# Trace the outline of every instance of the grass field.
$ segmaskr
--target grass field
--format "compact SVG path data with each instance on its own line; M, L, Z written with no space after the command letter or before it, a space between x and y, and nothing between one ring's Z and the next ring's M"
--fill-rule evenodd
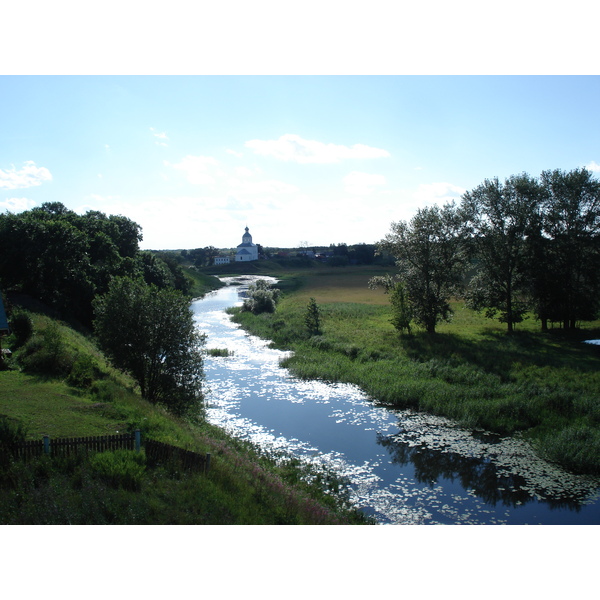
M543 456L578 472L600 473L600 347L581 343L585 339L600 338L600 322L586 323L576 332L568 334L558 328L542 334L539 323L531 318L520 324L513 335L507 335L504 325L469 310L459 300L453 303L454 317L451 323L441 323L435 336L416 329L411 336L401 336L390 323L389 303L384 293L367 289L368 279L382 269L347 267L289 274L282 287L285 293L274 314L238 313L234 318L257 335L272 340L276 346L295 351L284 364L300 377L355 383L375 400L392 405L413 408L450 417L469 427L483 428L503 434L526 436ZM304 315L309 297L316 298L321 313L322 336L310 336L304 324Z

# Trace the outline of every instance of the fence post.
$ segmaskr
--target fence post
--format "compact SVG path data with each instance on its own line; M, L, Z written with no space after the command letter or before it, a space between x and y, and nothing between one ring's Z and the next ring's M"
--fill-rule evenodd
M135 433L135 448L136 452L140 452L141 442L141 437L140 430L136 428Z
M208 472L210 467L211 454L207 452L206 457L206 461L205 472Z
M44 451L45 454L50 454L50 448L49 437L48 435L44 435L43 437Z

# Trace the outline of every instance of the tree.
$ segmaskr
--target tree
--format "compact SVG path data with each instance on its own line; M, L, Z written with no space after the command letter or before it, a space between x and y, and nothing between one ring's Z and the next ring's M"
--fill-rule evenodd
M390 294L390 301L392 312L392 316L390 321L395 328L402 334L405 330L409 335L411 332L412 311L406 287L402 282L397 282L393 287Z
M258 314L266 312L274 313L280 294L280 290L271 286L267 280L260 279L248 286L247 297L244 301L242 307L242 311L251 312L254 314Z
M321 335L321 326L320 311L315 299L316 298L311 297L307 306L304 321L310 335Z
M449 320L452 314L449 301L461 279L465 260L463 241L462 218L455 206L452 202L442 208L435 206L419 209L410 222L401 221L391 225L392 232L378 243L379 252L388 252L396 258L396 264L399 270L398 277L403 284L404 303L407 295L410 309L406 311L403 320L410 312L416 323L424 327L428 333L434 334L437 323L444 320Z
M82 216L68 209L59 202L51 202L18 214L0 214L0 278L7 287L33 296L58 311L61 317L74 317L87 325L91 325L92 315L91 300L96 293L105 293L111 278L116 275L133 274L138 247L138 242L141 238L140 227L125 217L108 217L99 211L90 211Z
M163 405L176 414L187 416L199 416L201 412L203 369L201 349L206 338L197 331L189 302L180 292L170 289L160 289L141 280L127 277L118 277L112 281L107 293L94 300L95 315L94 328L102 349L111 357L116 367L129 371L138 383L143 397L151 402Z
M488 180L473 190L463 195L462 208L470 226L472 235L471 242L477 270L470 283L467 295L467 305L477 310L485 310L486 317L493 318L498 317L500 321L506 323L509 334L514 330L514 325L522 321L529 306L528 300L531 288L528 275L531 257L531 239L535 238L540 226L540 212L542 192L537 180L525 173L506 179L503 185L498 179Z
M536 269L533 276L536 287L536 307L543 324L549 319L563 324L564 329L574 329L578 320L592 320L596 318L600 305L600 274L598 268L600 261L600 182L592 177L591 173L585 169L576 169L568 173L560 170L544 171L541 176L541 183L545 192L543 227L543 233L539 236L536 257Z
M368 283L369 288L374 289L382 287L385 294L389 294L392 313L390 321L395 328L401 333L405 331L410 334L413 316L411 304L405 284L398 279L398 275L387 275L381 276L375 276L370 279Z

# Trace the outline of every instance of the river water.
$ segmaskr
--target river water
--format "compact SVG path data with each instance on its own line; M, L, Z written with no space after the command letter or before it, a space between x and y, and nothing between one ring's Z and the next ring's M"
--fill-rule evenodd
M223 279L228 285L192 303L198 328L207 335L207 348L228 349L228 357L206 357L205 369L207 384L208 420L236 436L252 441L269 453L290 453L306 461L332 469L349 480L352 502L380 524L600 524L600 478L574 475L537 458L527 444L515 439L505 439L486 432L464 430L448 419L379 406L353 385L300 380L278 365L286 353L268 347L268 342L248 334L231 321L224 309L241 303L251 277Z

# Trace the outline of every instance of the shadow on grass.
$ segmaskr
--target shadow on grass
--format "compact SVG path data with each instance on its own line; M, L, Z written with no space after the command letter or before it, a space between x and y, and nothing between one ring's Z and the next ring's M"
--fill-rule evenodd
M434 359L456 363L468 363L485 371L499 376L504 380L508 379L510 371L515 364L525 364L543 367L568 368L581 372L597 371L600 354L600 346L582 344L583 340L592 338L596 332L589 330L570 333L557 330L548 332L515 332L510 335L498 332L482 332L480 339L470 339L460 335L451 333L437 333L432 335L422 332L403 338L400 343L409 358L418 362L423 362Z

